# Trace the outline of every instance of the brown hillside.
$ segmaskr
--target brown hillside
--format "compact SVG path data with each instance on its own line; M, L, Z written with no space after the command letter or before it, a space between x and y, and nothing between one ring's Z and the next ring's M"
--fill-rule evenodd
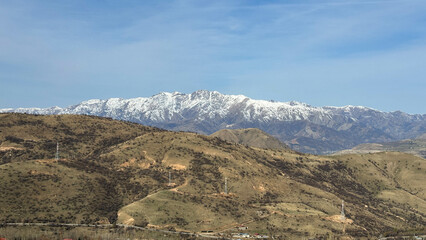
M189 133L164 131L135 124L94 117L66 115L60 116L39 116L16 114L0 114L0 186L2 193L0 200L0 222L114 222L168 229L191 231L212 231L216 233L231 234L236 226L243 224L248 227L247 233L259 233L294 239L319 236L348 236L357 237L382 234L395 229L402 230L423 227L425 223L425 159L406 154L392 153L357 155L347 155L328 157L301 154L288 150L257 149L224 141L218 138ZM336 221L342 199L345 201L347 221ZM56 140L60 145L61 159L57 162L53 160L56 149ZM228 194L224 193L224 179L228 180ZM173 183L169 185L169 172Z
M220 130L210 135L210 136L217 137L225 141L244 145L252 147L268 149L289 149L286 145L276 138L270 135L259 129L255 128L250 128L246 129L226 129Z
M333 155L346 154L361 154L378 152L393 151L403 152L413 154L421 157L426 158L426 134L424 134L415 139L408 139L394 142L378 143L371 143L361 144L351 149L340 151Z

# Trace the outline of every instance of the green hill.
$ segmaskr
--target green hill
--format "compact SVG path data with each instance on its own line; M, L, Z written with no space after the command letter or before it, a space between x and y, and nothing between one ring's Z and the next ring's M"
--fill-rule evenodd
M354 237L377 235L397 229L422 228L425 224L425 188L426 172L425 159L402 153L384 153L360 155L345 155L328 157L302 154L286 149L261 149L228 142L217 138L190 133L166 131L130 123L95 117L70 115L52 116L39 116L20 114L0 114L0 186L2 193L0 200L0 222L13 222L118 223L195 232L210 231L227 235L238 230L234 228L241 225L248 226L247 232L294 238L349 235ZM346 220L342 222L339 217L341 200L345 201ZM55 162L56 142L60 145L60 160ZM224 193L225 177L229 193Z

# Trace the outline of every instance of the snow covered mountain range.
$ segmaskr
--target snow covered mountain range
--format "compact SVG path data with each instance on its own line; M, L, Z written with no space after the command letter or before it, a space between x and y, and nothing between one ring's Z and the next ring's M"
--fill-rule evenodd
M344 149L350 148L361 143L374 142L384 142L416 137L426 132L426 114L420 115L412 115L401 112L383 112L369 108L360 106L328 107L314 107L304 103L296 102L279 102L251 99L242 95L225 95L215 91L200 90L190 94L164 92L148 98L139 98L127 99L113 98L105 100L94 99L64 108L57 107L47 108L32 108L0 109L0 112L13 112L37 114L81 114L101 116L130 121L171 130L192 131L206 134L210 134L221 129L232 128L258 128L278 138L296 150L313 153L327 153Z

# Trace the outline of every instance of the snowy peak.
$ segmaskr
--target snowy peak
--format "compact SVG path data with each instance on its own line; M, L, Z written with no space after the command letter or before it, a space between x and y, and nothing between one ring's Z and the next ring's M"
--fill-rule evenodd
M36 108L2 109L1 112L23 112L43 114L103 114L108 117L121 118L121 114L125 114L125 116L140 116L140 120L144 119L153 121L164 120L169 120L175 117L184 118L191 111L190 118L196 116L204 119L218 117L224 118L230 115L240 114L246 121L266 121L270 120L283 121L319 119L327 120L337 113L351 117L351 118L367 111L372 111L382 114L387 114L373 109L359 106L329 107L314 107L307 104L294 101L288 102L281 102L261 100L254 100L242 95L225 95L215 91L200 90L189 94L163 92L148 98L134 98L130 99L112 98L106 100L94 99L88 100L76 105L65 108L61 108L57 107L44 109Z
M94 98L66 108L53 107L44 109L36 108L1 109L0 112L14 112L38 114L83 114L100 116L140 123L172 130L178 130L193 131L208 134L227 128L258 128L278 138L298 150L317 153L321 153L338 150L356 145L364 142L397 140L416 137L426 132L426 115L411 115L400 112L387 113L361 106L325 107L314 107L308 104L294 101L286 102L255 100L242 95L227 95L214 91L201 90L188 94L177 92L163 92L147 98L142 97L129 99L113 98L102 100Z
M306 120L313 115L327 116L331 114L335 111L350 112L356 109L365 110L369 108L348 106L344 107L325 107L321 108L313 107L307 104L293 101L289 102L280 102L261 100L254 100L242 95L225 95L215 91L200 90L190 94L162 92L149 98L134 98L130 99L112 98L104 100L96 99L87 100L76 105L65 108L58 107L45 109L36 108L20 109L3 109L2 112L9 112L13 111L24 112L35 112L41 114L88 114L103 113L110 117L114 117L115 113L120 112L127 112L132 115L141 114L151 120L166 120L178 115L185 116L181 114L190 110L198 116L209 117L219 116L220 117L225 117L229 114L241 113L247 121L260 120L259 118L274 119L281 121L296 120Z

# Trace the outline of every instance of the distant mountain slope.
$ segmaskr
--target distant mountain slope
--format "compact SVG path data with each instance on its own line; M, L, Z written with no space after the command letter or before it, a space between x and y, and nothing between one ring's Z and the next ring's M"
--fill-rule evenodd
M371 143L361 144L351 149L343 150L335 153L335 155L341 154L360 153L358 154L369 153L380 152L391 151L395 151L408 153L416 155L421 157L426 158L426 142L425 133L423 135L415 139L407 139L399 141L383 143Z
M236 226L247 225L249 233L261 233L287 239L346 237L358 238L383 234L388 231L412 229L425 227L426 207L426 160L409 154L399 153L385 153L360 155L320 156L299 153L286 149L258 149L230 143L217 138L193 133L165 131L132 123L90 116L67 115L55 116L37 116L25 114L0 114L0 219L1 223L10 222L121 223L190 232L212 231L232 235ZM340 220L341 200L345 201L346 220ZM60 159L55 161L56 142L59 142ZM225 193L225 177L229 193Z
M288 146L287 146L279 140L259 129L253 128L247 129L226 129L220 130L210 135L210 136L217 137L223 140L248 146L253 147L268 149L288 149Z
M226 95L213 91L200 90L191 94L173 93L164 92L148 98L121 99L115 98L104 100L89 100L76 105L65 108L54 107L45 109L35 108L2 109L0 112L16 112L38 114L83 114L100 116L135 122L171 130L192 131L205 134L211 134L222 129L257 128L275 136L295 150L312 153L327 153L350 148L362 143L395 141L410 138L414 138L426 132L426 115L412 115L401 112L383 112L365 107L356 106L334 107L314 107L300 102L277 102L251 99L242 95Z
M425 133L421 135L416 138L416 140L425 140L426 142L426 133Z

